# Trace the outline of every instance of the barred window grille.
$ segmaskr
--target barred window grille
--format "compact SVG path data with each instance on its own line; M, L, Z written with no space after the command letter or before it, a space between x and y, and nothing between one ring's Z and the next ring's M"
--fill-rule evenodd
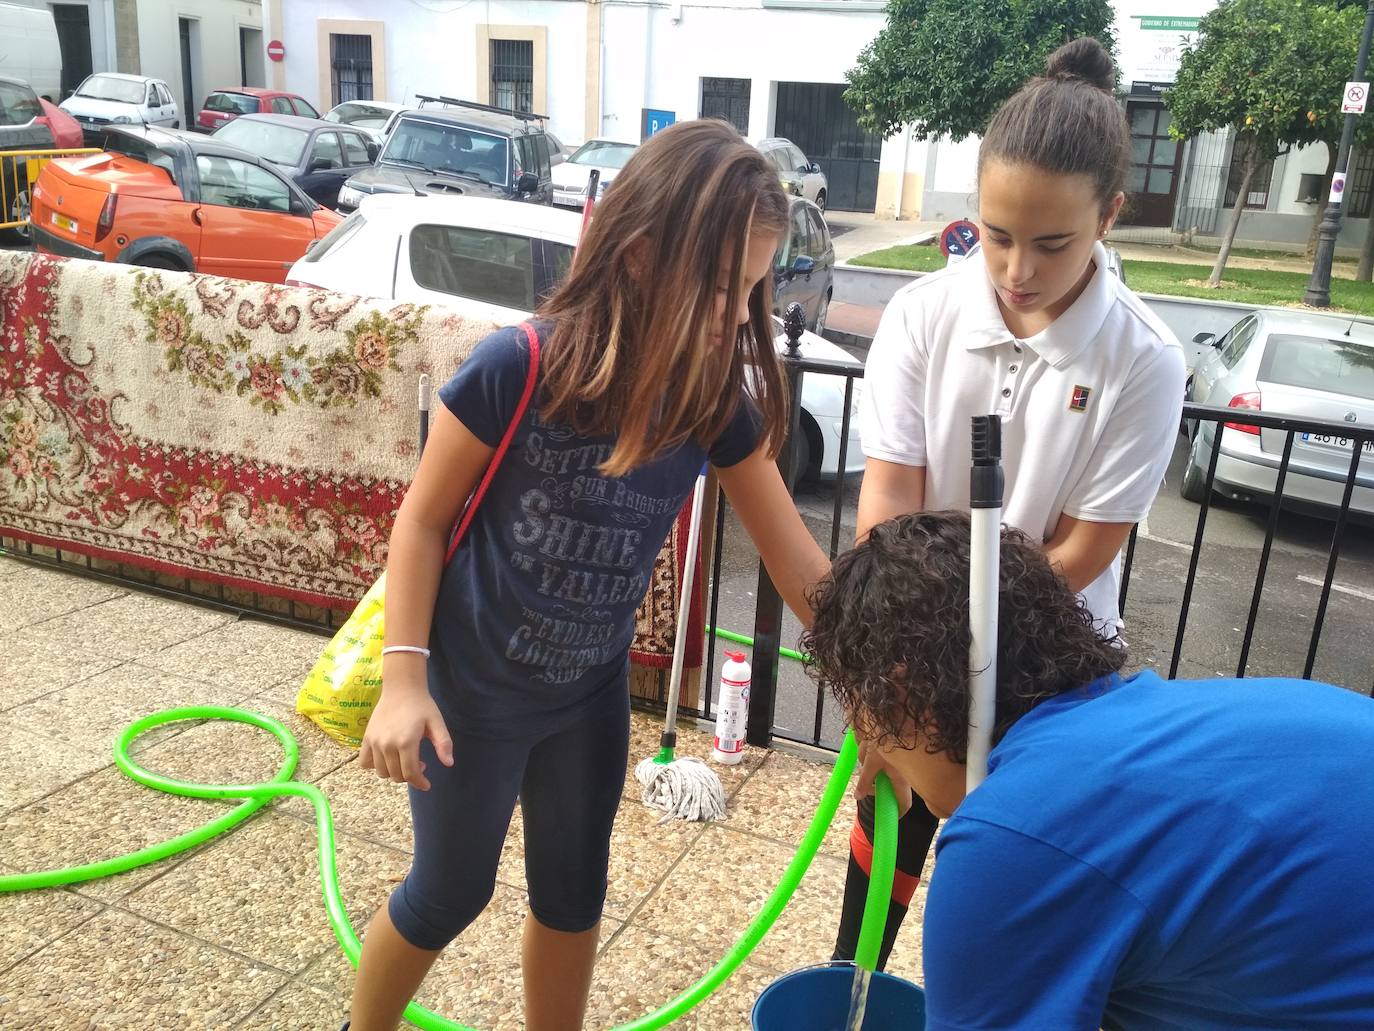
M534 42L527 40L492 40L490 59L492 105L499 107L524 112L533 112L534 101L533 88Z
M372 41L370 35L330 34L330 44L332 104L373 99Z
M728 121L742 134L747 134L749 129L750 95L751 82L747 79L708 77L702 77L702 90L701 118L718 118Z
M1346 213L1349 217L1360 218L1370 217L1371 211L1371 201L1374 197L1374 145L1357 149L1347 185L1348 207Z
M1223 207L1230 208L1236 205L1244 173L1245 160L1251 148L1255 145L1252 136L1242 134L1237 137L1233 149ZM1244 206L1248 209L1263 209L1267 207L1273 172L1273 160L1263 161L1252 176Z

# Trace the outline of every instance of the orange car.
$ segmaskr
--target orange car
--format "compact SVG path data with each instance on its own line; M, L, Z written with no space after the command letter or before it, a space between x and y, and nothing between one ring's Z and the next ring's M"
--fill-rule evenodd
M109 128L105 153L50 161L43 169L33 191L31 230L36 249L44 253L280 283L309 245L340 223L343 217L314 203L270 163L247 152L208 137L150 127Z

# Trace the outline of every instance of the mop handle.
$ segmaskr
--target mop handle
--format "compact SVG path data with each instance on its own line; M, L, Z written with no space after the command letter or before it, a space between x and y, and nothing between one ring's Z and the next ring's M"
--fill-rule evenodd
M422 374L419 378L418 391L419 445L421 455L426 447L429 429L429 419L431 404L431 395L430 378L428 374Z
M970 792L985 780L996 715L996 697L1000 539L1004 481L1001 463L1001 424L999 415L974 416L972 423L973 464L970 487L970 515L971 527L969 600L970 638L969 661L970 679L970 701L966 777L966 788Z
M689 618L689 607L692 596L706 480L706 470L704 466L697 478L694 488L682 586L680 594L667 706L667 714L664 736L675 733L677 710L685 660L685 647Z

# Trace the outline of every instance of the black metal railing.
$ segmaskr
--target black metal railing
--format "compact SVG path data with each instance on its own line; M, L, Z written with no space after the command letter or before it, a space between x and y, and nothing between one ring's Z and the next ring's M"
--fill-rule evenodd
M1178 675L1205 541L1205 532L1215 488L1249 500L1269 499L1265 533L1254 577L1235 675L1299 675L1311 678L1317 657L1341 551L1351 519L1356 487L1369 491L1374 500L1374 426L1291 417L1244 410L1189 404L1183 410L1185 423L1211 442L1205 452L1206 466L1192 543L1167 542L1190 552L1172 637L1167 676ZM1295 660L1291 668L1252 670L1251 655L1281 511L1293 506L1314 506L1334 515L1322 579L1319 595L1300 670ZM775 737L820 747L835 747L834 735L822 734L827 699L823 685L817 685L810 735L779 727L776 720L783 601L760 563L756 608L748 741L766 747ZM839 551L850 401L855 381L864 374L860 364L810 361L791 354L786 357L795 418L803 375L838 375L846 377L845 424L837 468L841 471L834 490L834 513L830 533L831 558ZM1271 485L1262 473L1234 486L1218 475L1218 461L1246 463L1251 456L1233 453L1221 428L1226 424L1283 433L1282 450L1276 459L1269 450L1259 455L1257 469L1274 471ZM1306 434L1350 441L1351 455L1342 476L1294 456L1294 444ZM723 496L718 499L710 607L710 626L717 626L726 505ZM1128 537L1122 568L1119 607L1130 627L1127 602L1141 529L1138 525ZM1310 498L1290 489L1290 475L1341 487L1339 503ZM708 653L702 711L709 714L711 674L715 657L713 641ZM787 451L780 459L785 474L792 471ZM1374 678L1374 656L1368 665ZM1361 475L1361 459L1369 457Z
M1218 552L1236 551L1210 539L1206 533L1217 492L1267 504L1262 541L1250 591L1235 667L1235 675L1313 675L1334 590L1369 596L1336 584L1337 567L1354 516L1374 515L1374 425L1297 418L1248 410L1186 404L1182 413L1193 445L1186 460L1197 464L1203 486L1190 541L1162 541L1136 526L1127 538L1118 600L1135 650L1141 631L1131 629L1159 608L1158 658L1149 662L1171 677L1179 675L1191 619L1215 609L1221 602L1196 603L1200 573L1209 572L1201 560L1206 544ZM1330 525L1323 574L1299 577L1320 590L1301 648L1254 663L1253 654L1282 510L1315 503ZM840 714L828 713L825 687L803 681L809 714L778 725L779 674L792 642L784 641L784 602L760 561L754 601L752 649L753 678L747 727L749 743L766 746L776 738L827 748L838 747ZM324 634L336 630L347 613L302 605L267 595L170 576L0 537L0 545L11 553L104 580ZM848 473L852 402L864 369L860 363L806 359L794 345L783 356L792 397L791 433L779 460L790 492L796 497L796 444L801 436L801 387L806 376L842 377L844 398L834 483L809 492L808 501L831 490L830 524L822 535L832 559L849 541L841 540L858 473ZM729 505L718 491L710 556L709 627L719 628L722 588L732 573L723 567L728 535L740 530L728 520ZM1141 562L1141 544L1162 555L1170 577L1185 565L1167 556L1188 552L1180 595L1150 576L1147 591L1128 609L1133 577ZM1350 442L1350 455L1341 472L1313 461L1303 434ZM718 635L708 638L698 715L710 717ZM1366 663L1361 660L1344 676L1345 686L1374 692L1374 682L1350 683L1366 674L1374 681L1374 650ZM1255 427L1266 449L1237 450L1235 432L1224 425ZM1221 659L1192 663L1220 676ZM1248 477L1236 480L1237 463L1250 465ZM1224 597L1235 597L1229 580ZM798 679L794 676L788 690L796 692Z

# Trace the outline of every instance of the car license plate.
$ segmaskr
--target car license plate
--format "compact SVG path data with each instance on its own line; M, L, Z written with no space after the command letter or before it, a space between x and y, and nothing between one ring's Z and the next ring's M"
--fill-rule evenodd
M78 232L78 221L53 211L51 218L53 224L64 230L74 234Z
M1301 439L1305 442L1331 448L1349 451L1354 446L1351 438L1319 433L1305 433L1301 433ZM1363 444L1364 453L1374 454L1374 440L1366 440Z

